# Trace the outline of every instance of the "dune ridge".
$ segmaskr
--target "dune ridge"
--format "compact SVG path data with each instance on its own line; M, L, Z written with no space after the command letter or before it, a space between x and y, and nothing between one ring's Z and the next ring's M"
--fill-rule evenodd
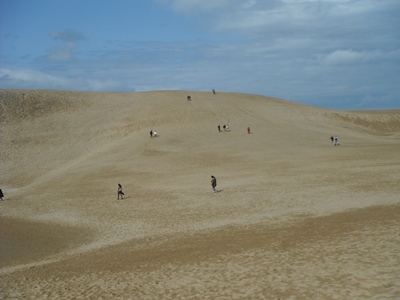
M398 252L400 238L395 229L399 226L400 162L400 110L384 111L341 111L312 107L276 98L236 93L212 93L192 91L161 91L138 93L93 93L60 91L0 90L0 135L1 187L7 196L1 204L1 275L3 283L0 296L11 299L24 297L44 299L84 297L118 297L122 299L235 299L319 298L326 299L400 298L398 285L400 274L393 266L400 263ZM210 175L217 176L220 193L211 193ZM126 195L123 201L116 201L117 182L122 184ZM329 136L339 135L340 146L330 146ZM229 124L230 132L218 132L217 125ZM159 137L150 139L149 130L157 130ZM308 270L308 280L302 279L302 267ZM364 248L376 255L365 255ZM306 249L315 255L311 260Z

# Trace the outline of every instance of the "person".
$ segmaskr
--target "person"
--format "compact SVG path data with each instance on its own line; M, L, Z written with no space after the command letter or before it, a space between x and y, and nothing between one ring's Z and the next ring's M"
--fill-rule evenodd
M221 132L221 128L219 124L218 127L218 131Z
M189 101L191 101L191 96L189 94L187 97L188 102Z
M334 139L333 134L330 138L331 142L331 146L334 145Z
M124 194L122 190L122 187L120 183L118 183L118 196L117 200L121 199L120 198L120 195L122 200L124 195Z
M1 189L0 190L0 201L2 201L4 196L4 195Z
M150 134L150 138L154 137L153 136L153 131L151 129Z
M248 134L250 134L251 131L249 126L247 129Z
M216 179L212 174L211 179L211 185L214 192L218 192L216 188L217 184L217 180Z
M334 145L339 145L338 138L337 134L334 139Z
M216 94L216 93L215 89L212 89L212 93L215 94Z

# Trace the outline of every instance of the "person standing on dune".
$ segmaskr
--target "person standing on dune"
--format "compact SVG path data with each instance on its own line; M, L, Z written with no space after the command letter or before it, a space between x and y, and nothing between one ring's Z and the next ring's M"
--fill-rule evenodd
M211 185L214 192L218 192L216 188L217 184L217 180L216 179L212 174L211 179Z
M117 200L119 200L120 198L121 195L121 200L122 198L123 200L124 193L123 193L121 184L118 183L118 196Z

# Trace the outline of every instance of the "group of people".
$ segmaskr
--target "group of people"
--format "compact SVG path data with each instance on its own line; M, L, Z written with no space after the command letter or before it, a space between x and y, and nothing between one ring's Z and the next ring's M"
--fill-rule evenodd
M221 126L219 124L218 126L218 130L219 132L226 131L230 131L229 126L227 125L223 125L222 129L224 130L221 130ZM251 130L250 127L247 127L247 130L248 134L251 134Z
M191 95L188 95L187 98L188 101L191 101L192 99ZM216 94L216 90L214 89L212 89L212 93L215 95Z
M218 126L218 130L219 132L226 131L230 131L229 126L224 124L222 127L223 130L221 130L221 126L219 124Z
M212 175L211 178L211 185L214 192L219 192L216 188L217 185L217 181L216 177ZM333 136L333 134L330 138L331 142L331 146L335 146L340 144L339 143L338 136L337 135ZM117 198L119 201L120 197L123 199L124 193L123 193L121 184L118 184L118 198ZM218 131L221 132L226 131L230 131L230 130L228 125L224 124L222 127L222 131L220 125L218 125ZM151 130L150 133L150 137L157 137L158 135L156 131ZM250 127L247 127L247 131L249 135L251 131ZM191 95L187 96L187 100L191 100ZM212 90L213 94L217 94L216 93L214 89ZM1 197L2 195L1 191L0 189Z
M214 192L218 192L217 188L217 180L215 176L211 175L211 183L212 189ZM331 146L339 145L338 135L333 136L333 134L330 138L331 142ZM119 201L120 197L123 199L124 193L123 193L121 184L118 184L118 198L117 198ZM228 125L223 125L223 129L224 131L228 131L229 129ZM153 137L155 133L156 134L158 134L154 131L150 131L150 137ZM250 135L251 132L250 127L249 128L248 126L247 131ZM221 132L221 128L219 124L218 127L219 132ZM2 197L2 193L0 189L0 191Z
M333 136L333 135L330 137L331 143L330 145L333 146L339 145L338 135L337 137L337 135Z
M150 133L150 138L157 137L158 137L158 135L157 131L155 131L151 130Z
M117 196L117 200L122 200L124 195L125 195L122 189L122 185L119 183L118 182ZM211 185L214 192L218 192L218 190L216 188L217 184L217 180L215 176L211 175ZM1 194L2 196L2 193L0 189Z

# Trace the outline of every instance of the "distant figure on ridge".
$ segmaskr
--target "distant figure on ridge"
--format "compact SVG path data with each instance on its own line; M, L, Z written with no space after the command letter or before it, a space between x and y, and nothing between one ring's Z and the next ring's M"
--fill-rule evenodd
M121 195L121 200L122 198L123 200L124 193L123 193L121 184L118 183L118 196L117 200L119 200L120 198Z
M212 174L211 179L211 185L214 192L218 192L216 188L217 184L217 180L216 179Z
M188 95L187 98L188 101L191 101L192 99L190 95Z
M212 89L212 93L215 94L216 94L216 93L215 89Z

